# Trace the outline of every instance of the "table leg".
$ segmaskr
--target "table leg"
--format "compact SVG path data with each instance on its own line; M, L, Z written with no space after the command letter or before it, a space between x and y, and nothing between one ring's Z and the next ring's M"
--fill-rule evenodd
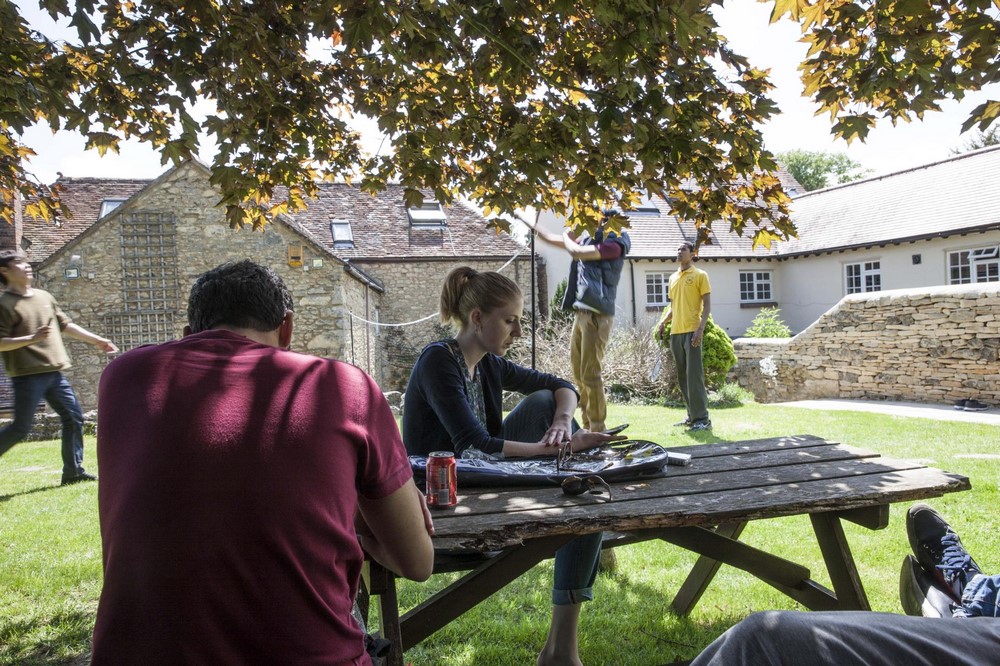
M365 580L370 595L378 595L379 623L381 637L391 642L392 646L386 662L387 666L404 666L398 607L398 600L394 573L385 568L376 561L372 560L367 563L367 573Z
M809 569L803 566L760 550L713 530L695 527L678 527L652 531L659 538L701 555L704 561L698 560L707 568L692 573L686 582L687 596L683 597L680 604L673 604L677 612L689 613L698 598L711 581L720 562L746 571L812 610L837 610L838 600L834 592L811 580ZM702 576L706 572L711 575Z
M571 534L554 536L531 540L522 545L506 549L403 615L400 621L401 643L403 650L411 648L520 576L536 564L553 556L558 549L576 536Z
M809 515L837 597L837 603L840 610L871 610L871 609L838 515L831 512L826 512Z
M701 597L716 574L721 565L720 561L704 556L700 556L672 602L671 606L676 613L683 616L689 614ZM714 531L721 536L736 540L748 524L744 522L727 523L718 525Z

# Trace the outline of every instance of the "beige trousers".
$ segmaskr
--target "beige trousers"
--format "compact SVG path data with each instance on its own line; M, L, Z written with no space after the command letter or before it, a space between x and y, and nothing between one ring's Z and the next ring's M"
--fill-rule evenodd
M606 429L606 401L602 373L602 363L613 323L613 316L585 310L576 310L571 344L570 357L573 376L580 394L579 405L581 412L582 427L592 431L601 431Z

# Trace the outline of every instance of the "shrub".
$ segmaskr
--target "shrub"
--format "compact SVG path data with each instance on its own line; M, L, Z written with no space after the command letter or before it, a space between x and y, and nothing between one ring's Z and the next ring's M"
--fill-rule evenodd
M776 307L771 307L760 310L743 336L750 338L788 338L792 336L790 328L779 317L780 309Z
M617 402L660 403L663 397L677 392L676 375L670 354L659 348L645 327L614 326L605 353L602 375L608 399ZM573 318L561 322L549 321L536 337L536 369L573 381L570 358ZM526 329L506 355L509 359L527 367L531 366L531 331Z
M556 285L553 296L549 304L550 319L553 324L559 323L572 322L574 317L572 312L563 309L562 306L564 296L568 287L568 281L564 279Z
M702 354L706 385L713 388L722 386L730 369L737 361L732 341L723 328L715 325L710 315L705 327L702 345ZM668 322L664 328L663 336L659 337L659 325L653 330L653 335L664 349L669 350L669 337L672 324Z
M727 382L721 386L714 395L710 397L710 406L714 408L725 408L742 406L742 404L754 401L754 394L734 382Z

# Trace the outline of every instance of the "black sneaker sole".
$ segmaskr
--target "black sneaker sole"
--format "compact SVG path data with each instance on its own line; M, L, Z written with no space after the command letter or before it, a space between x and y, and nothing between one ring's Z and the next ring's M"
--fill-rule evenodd
M950 596L938 587L933 577L923 569L912 555L906 555L903 561L900 574L899 588L900 602L906 615L939 618L952 618Z
M95 482L99 479L96 476L88 474L78 476L69 478L64 478L61 482L61 486L70 485L78 483L87 482Z

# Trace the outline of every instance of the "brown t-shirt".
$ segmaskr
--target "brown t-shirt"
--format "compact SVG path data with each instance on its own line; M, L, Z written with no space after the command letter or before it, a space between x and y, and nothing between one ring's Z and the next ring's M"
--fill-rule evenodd
M17 377L64 370L72 366L60 333L71 323L71 319L62 312L53 296L44 290L33 288L26 297L5 290L0 296L0 338L29 336L43 326L52 325L52 331L47 338L36 343L1 353L8 376Z

